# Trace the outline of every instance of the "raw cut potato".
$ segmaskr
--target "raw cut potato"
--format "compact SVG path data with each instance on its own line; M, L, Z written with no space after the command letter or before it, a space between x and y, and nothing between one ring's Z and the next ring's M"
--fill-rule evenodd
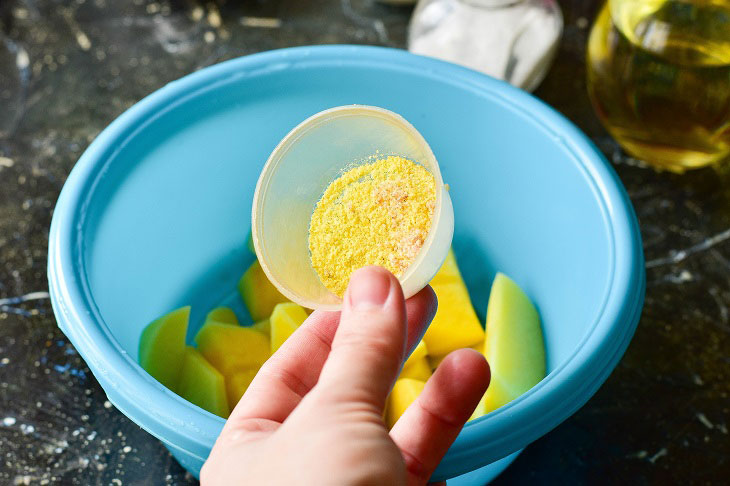
M248 327L214 322L210 322L201 328L195 338L198 349L207 360L226 377L231 376L241 370L253 368L258 369L268 358L270 354L270 347L269 338L262 333Z
M460 273L452 250L451 249L445 262L432 280L431 285L435 292L438 299L438 310L423 339L428 349L429 354L433 356L444 356L454 350L475 345L484 339L484 331L474 310L465 284Z
M211 322L215 322L238 325L239 323L237 318L233 310L227 307L217 307L211 311L207 314L205 323Z
M491 412L522 395L544 378L546 371L546 362L543 336L539 316L532 302L517 284L504 274L498 273L493 283L487 310L486 338L483 353L491 367L491 383L484 397L485 413Z
M261 332L270 337L271 331L271 326L270 319L268 318L260 321L252 325L250 328Z
M426 381L432 376L432 371L427 359L425 357L413 363L413 364L408 367L404 367L400 374L398 378L409 378L416 379L422 381Z
M444 262L439 270L430 283L430 285L439 285L463 281L458 267L453 249L450 249Z
M258 261L254 261L241 278L238 284L238 289L253 321L255 322L269 317L273 310L276 304L288 301L270 282L260 265Z
M304 309L295 303L288 302L278 304L275 306L270 318L271 336L271 355L275 352L304 321L308 316Z
M416 399L423 390L426 382L418 380L407 378L397 380L389 396L386 414L386 423L389 429L393 426L405 411Z
M187 347L181 371L176 393L190 402L210 412L223 418L227 418L230 412L223 375L217 370L193 347Z
M185 341L190 311L190 307L186 306L173 311L155 320L144 329L140 338L139 351L139 363L146 371L162 384L172 390L176 388L185 355Z
M231 411L233 410L253 380L258 371L258 368L253 368L251 369L241 370L226 378L226 387L229 407Z
M405 362L400 375L399 378L411 378L426 381L432 374L430 366L427 359L428 351L424 342L421 340L414 350Z
M426 345L422 339L414 349L409 356L405 362L403 367L404 369L416 362L427 357L428 353L428 349Z

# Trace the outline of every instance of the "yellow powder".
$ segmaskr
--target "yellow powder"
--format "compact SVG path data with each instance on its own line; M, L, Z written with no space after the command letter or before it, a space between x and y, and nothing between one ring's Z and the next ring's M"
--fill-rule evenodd
M312 264L325 287L339 296L343 295L353 271L367 265L380 265L399 277L414 260L423 245L430 228L436 197L435 179L431 173L422 166L402 157L388 156L375 162L359 166L345 172L330 184L317 204L311 218L309 233L309 246Z

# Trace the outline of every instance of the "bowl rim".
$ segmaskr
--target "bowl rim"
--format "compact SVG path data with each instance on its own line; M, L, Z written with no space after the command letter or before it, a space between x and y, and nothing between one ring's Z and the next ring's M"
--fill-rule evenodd
M193 405L168 390L146 373L121 347L108 328L95 304L84 266L83 236L86 214L96 186L119 151L153 121L179 105L244 76L267 75L291 69L315 69L319 67L349 66L405 72L452 85L489 99L535 123L567 151L584 174L602 208L606 226L611 236L612 272L602 309L572 356L524 395L486 416L466 424L435 473L433 481L457 476L517 451L558 425L584 404L609 375L627 347L637 325L643 304L645 285L644 259L637 220L627 194L614 170L599 151L578 128L552 108L523 91L470 69L396 49L370 46L333 45L293 47L244 56L211 66L172 82L141 100L114 120L85 150L64 184L53 215L49 236L48 274L51 303L60 328L78 350L113 403L121 411L154 436L203 462L225 421Z

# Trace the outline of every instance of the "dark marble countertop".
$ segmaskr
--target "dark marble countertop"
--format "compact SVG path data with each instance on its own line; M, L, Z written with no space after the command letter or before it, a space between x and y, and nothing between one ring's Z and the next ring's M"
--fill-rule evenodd
M119 114L147 94L182 75L223 60L269 49L303 44L354 43L403 47L411 8L382 6L371 0L251 0L204 2L193 0L0 0L0 484L146 485L151 484L196 484L158 442L114 409L75 350L56 326L47 295L46 253L52 208L68 173L89 142ZM720 484L730 476L730 170L723 167L704 169L681 176L655 172L624 154L599 125L586 96L584 54L589 24L599 6L597 1L562 0L566 26L557 61L536 95L561 111L587 133L606 154L628 189L641 223L648 274L646 304L638 330L624 358L599 392L575 415L527 449L499 480L498 484L548 483L571 484Z

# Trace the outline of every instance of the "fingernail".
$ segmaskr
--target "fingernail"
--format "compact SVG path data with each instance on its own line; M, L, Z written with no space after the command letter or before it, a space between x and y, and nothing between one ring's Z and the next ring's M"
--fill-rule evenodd
M382 307L385 303L390 293L391 283L391 279L389 274L386 270L376 267L365 267L354 272L351 278L348 289L348 297L350 305L353 309L361 310L376 307Z

